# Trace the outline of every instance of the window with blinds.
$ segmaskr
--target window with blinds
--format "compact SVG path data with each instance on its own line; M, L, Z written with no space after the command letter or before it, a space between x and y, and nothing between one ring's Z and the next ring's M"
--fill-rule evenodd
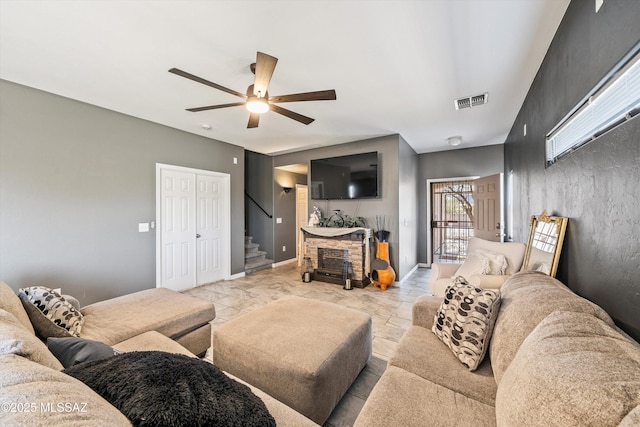
M638 43L570 113L547 134L546 143L546 160L547 166L551 165L559 159L610 130L632 118L640 112L640 43Z

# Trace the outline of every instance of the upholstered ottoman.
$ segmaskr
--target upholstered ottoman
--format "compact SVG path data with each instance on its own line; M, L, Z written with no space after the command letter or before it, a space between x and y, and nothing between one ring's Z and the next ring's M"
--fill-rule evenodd
M290 295L253 311L216 328L213 335L213 361L220 368L259 388L319 424L323 424L368 361L372 350L371 319L369 315L334 304Z

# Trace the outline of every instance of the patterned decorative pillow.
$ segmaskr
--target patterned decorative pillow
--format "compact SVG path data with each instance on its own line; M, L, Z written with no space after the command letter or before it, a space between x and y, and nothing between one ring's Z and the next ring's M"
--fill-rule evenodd
M51 337L60 337L79 336L84 321L84 317L76 308L57 292L49 288L41 286L30 287L19 289L18 294L37 334L43 339Z
M476 370L482 361L488 348L490 339L501 302L499 290L485 290L473 286L467 283L463 276L455 277L453 284L448 287L445 293L445 298L435 316L432 332L445 344L449 347L457 358L472 371Z

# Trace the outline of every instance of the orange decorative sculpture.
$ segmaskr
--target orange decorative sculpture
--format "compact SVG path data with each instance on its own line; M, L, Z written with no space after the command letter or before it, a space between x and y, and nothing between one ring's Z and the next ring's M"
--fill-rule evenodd
M390 265L388 242L377 242L376 260L372 261L372 276L374 287L379 287L384 291L386 291L387 287L391 286L396 277L395 272Z

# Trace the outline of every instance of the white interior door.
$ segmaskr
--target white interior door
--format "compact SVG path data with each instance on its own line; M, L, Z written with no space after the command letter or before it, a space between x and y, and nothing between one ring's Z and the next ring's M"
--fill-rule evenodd
M161 264L160 272L162 286L177 290L181 290L193 287L196 282L196 250L194 238L196 234L195 213L195 174L163 169L160 174L161 188L161 212L159 228L161 232L160 240Z
M228 251L225 250L226 230L224 226L227 222L224 207L225 194L224 181L222 177L207 175L196 175L197 195L197 228L196 232L197 270L197 285L223 280L225 276L225 267Z
M308 225L308 193L307 186L298 184L296 186L296 255L299 262L301 257L300 250L300 243L301 233L300 228Z
M166 165L157 165L157 213L159 234L157 238L157 287L166 287L178 291L191 288L195 286L226 279L230 274L230 176L225 174Z

